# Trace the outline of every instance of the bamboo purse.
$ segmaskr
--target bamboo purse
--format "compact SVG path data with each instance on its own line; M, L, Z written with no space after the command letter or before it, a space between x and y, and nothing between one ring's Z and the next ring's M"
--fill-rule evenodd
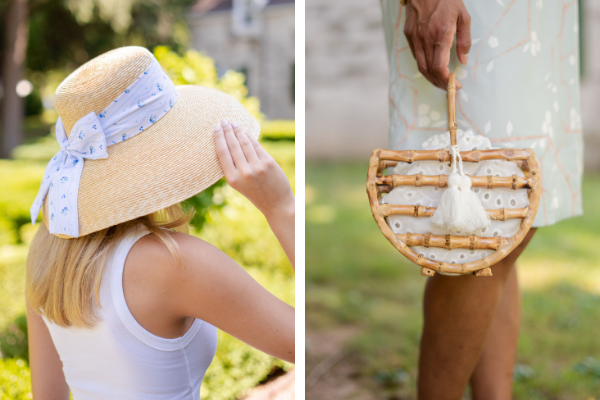
M421 275L432 276L437 272L447 275L462 275L472 273L477 276L492 276L491 266L503 259L521 242L531 227L539 205L541 185L537 160L533 150L508 148L483 150L477 148L467 151L457 151L457 128L455 112L455 83L454 74L450 74L447 97L448 101L448 125L450 136L450 149L398 151L375 149L370 159L367 180L367 193L374 218L384 235L396 249L413 262L421 266ZM440 230L428 225L432 218L425 224L416 224L426 231L418 232L414 229L399 230L400 222L394 222L394 218L406 218L407 222L434 216L439 208L441 215L444 196L450 199L453 188L457 193L454 175L458 163L461 169L463 160L471 171L490 160L503 171L511 171L513 176L503 176L488 174L492 171L486 167L483 172L467 175L463 173L466 189L461 188L465 195L477 196L474 192L486 192L485 196L489 196L490 190L509 192L523 191L521 202L517 203L512 197L508 205L521 205L520 209L504 207L484 210L477 199L484 216L497 226L510 223L514 228L510 235L502 234L497 229L491 236L482 234L487 228L458 231L454 229ZM395 195L393 204L385 198L395 190L402 190L406 187L435 189L437 196L441 192L442 199L436 201L437 207L422 205L418 203L402 204ZM453 174L426 175L422 172L427 168L417 168L417 173L382 175L387 168L410 167L420 163L434 165L436 171L446 170L450 164L453 168ZM459 259L446 261L435 255L433 249L449 254L453 249L463 249L467 255L472 254L471 261L460 263ZM470 215L472 208L470 203L465 208ZM445 202L444 212L448 213L448 206ZM498 204L505 204L497 199ZM426 250L432 248L428 255Z

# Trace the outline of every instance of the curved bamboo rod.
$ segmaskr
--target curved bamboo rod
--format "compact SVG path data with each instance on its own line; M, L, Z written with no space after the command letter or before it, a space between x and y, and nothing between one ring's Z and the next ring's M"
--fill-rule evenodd
M508 242L508 238L499 237L480 237L475 235L465 236L441 235L434 235L430 233L423 234L411 233L396 234L396 237L410 247L417 246L444 248L448 250L455 249L467 249L471 250L482 249L497 250L502 244Z
M404 215L416 217L431 217L437 209L435 207L431 207L407 205L402 205L380 204L379 207L379 214L384 217L392 215ZM527 206L526 208L510 209L503 208L486 210L492 219L496 220L505 221L508 219L520 219L524 218L529 210Z
M417 174L413 175L395 175L377 176L377 184L382 185L389 185L394 188L400 186L413 186L417 187L426 186L437 186L441 188L447 187L448 175L428 175ZM470 179L473 187L481 187L489 189L498 188L510 188L514 190L520 188L531 186L527 178L514 175L510 177L501 177L489 175L485 176L475 176L467 175Z

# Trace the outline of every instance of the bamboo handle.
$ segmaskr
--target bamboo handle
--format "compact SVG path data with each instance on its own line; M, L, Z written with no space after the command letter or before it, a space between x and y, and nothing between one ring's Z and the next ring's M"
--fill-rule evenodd
M456 116L455 107L455 95L456 91L455 82L455 74L450 72L449 77L447 96L448 102L448 127L450 132L451 146L456 146L457 144L456 132L457 132Z

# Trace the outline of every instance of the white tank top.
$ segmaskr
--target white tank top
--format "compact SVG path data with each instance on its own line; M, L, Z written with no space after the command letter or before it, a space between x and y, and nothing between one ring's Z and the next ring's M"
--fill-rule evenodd
M144 228L130 234L120 242L109 256L100 289L101 308L97 309L99 320L93 328L60 327L44 319L63 365L64 375L75 400L108 399L133 400L160 399L175 399L200 400L200 383L215 354L217 342L217 329L207 322L197 319L185 335L175 339L166 339L153 335L137 323L127 306L124 295L122 281L125 260L134 242L150 232Z

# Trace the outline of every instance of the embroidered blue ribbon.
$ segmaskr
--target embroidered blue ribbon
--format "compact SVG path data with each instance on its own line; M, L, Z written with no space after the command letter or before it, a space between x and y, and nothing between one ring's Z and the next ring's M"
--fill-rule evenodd
M143 131L163 117L174 105L178 97L174 84L162 69L157 61L153 59L151 65L138 79L104 110L97 115L93 112L79 119L72 128L71 134L67 137L61 118L56 121L56 138L62 149L50 160L46 168L40 189L30 210L32 224L35 224L42 206L44 198L48 194L48 217L50 233L79 237L79 224L77 200L80 179L85 159L94 160L108 158L107 147L125 140Z

